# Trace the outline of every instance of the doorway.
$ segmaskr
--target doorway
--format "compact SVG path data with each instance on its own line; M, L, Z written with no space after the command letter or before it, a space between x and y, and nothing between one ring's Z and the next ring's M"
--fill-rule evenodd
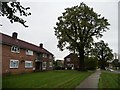
M35 71L42 71L42 62L36 62L35 65Z

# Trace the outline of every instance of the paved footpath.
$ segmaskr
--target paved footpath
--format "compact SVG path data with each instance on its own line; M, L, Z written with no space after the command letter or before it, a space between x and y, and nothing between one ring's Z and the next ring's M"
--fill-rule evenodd
M91 75L87 78L78 86L77 86L75 90L78 90L84 88L98 88L99 77L100 77L101 72L98 68L98 70L96 70L96 72Z

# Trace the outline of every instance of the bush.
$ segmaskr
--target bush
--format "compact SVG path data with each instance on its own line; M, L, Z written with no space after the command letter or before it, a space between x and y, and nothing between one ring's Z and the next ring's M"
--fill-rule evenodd
M85 58L85 61L86 69L91 70L95 70L98 65L98 61L97 58L93 57L89 57Z
M58 66L54 67L54 70L65 70L65 68L63 67Z
M72 70L72 67L67 67L67 70Z

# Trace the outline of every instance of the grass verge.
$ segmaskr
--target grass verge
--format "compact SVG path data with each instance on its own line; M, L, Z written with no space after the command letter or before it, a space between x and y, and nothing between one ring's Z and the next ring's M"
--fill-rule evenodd
M107 71L102 71L101 76L100 74L99 84L98 85L101 90L106 88L109 89L113 89L111 88L115 89L113 88L118 89L119 88L120 90L120 85L119 87L120 83L120 74L116 73L114 73Z
M7 76L3 77L3 88L74 88L78 85L86 78L93 73L91 72L85 72L75 71L66 70L62 71L55 71L41 72L33 73L18 75Z

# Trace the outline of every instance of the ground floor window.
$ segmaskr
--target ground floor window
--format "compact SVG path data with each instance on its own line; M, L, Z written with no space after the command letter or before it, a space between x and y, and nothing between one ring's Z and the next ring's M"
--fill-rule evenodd
M67 69L71 69L70 70L72 69L73 71L74 67L74 64L67 64Z
M43 70L46 69L46 62L43 62L42 64L42 68Z
M25 68L32 68L33 66L33 62L31 61L25 61Z
M43 62L42 65L42 67L46 67L46 62Z
M17 60L11 59L10 62L10 68L18 68L19 66L19 60Z

